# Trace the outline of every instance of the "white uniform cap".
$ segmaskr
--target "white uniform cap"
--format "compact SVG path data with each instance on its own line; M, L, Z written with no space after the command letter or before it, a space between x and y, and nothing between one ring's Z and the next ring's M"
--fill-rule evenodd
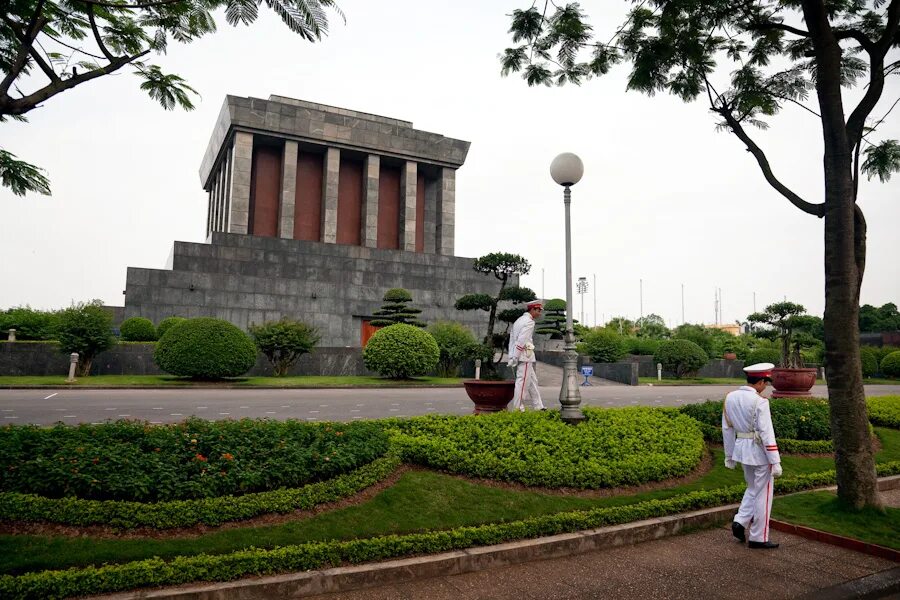
M772 363L758 363L756 364L747 366L742 369L749 376L761 378L772 378L772 371L776 366Z

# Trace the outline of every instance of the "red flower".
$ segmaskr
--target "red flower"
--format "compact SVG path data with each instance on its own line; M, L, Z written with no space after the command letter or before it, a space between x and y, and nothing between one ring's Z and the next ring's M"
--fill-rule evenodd
M222 458L228 461L232 461L234 458L234 456L230 453L224 453L223 455L222 453Z
M195 455L194 459L200 462L207 462L208 460L206 457L199 453Z

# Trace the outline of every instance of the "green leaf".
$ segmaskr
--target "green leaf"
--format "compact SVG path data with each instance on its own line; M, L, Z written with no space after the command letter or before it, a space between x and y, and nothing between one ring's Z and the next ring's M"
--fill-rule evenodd
M888 182L893 172L900 172L900 144L897 140L889 139L865 149L864 153L866 157L862 165L862 172L866 174L869 181L876 175L882 183Z
M3 186L9 188L15 195L23 196L28 192L33 192L45 195L50 195L49 181L42 173L42 169L26 162L18 160L14 155L0 148L0 180Z
M189 93L200 95L192 88L178 75L162 73L159 67L155 65L140 69L137 74L145 80L140 87L149 93L150 97L157 101L167 110L172 110L177 104L186 110L193 110L194 106L188 94Z

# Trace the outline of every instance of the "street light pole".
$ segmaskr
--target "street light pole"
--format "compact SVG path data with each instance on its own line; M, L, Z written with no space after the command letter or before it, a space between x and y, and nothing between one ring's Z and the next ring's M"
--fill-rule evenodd
M564 422L574 424L583 420L584 416L580 408L581 398L577 374L577 355L575 348L574 331L572 317L573 304L572 291L571 231L570 222L571 186L579 182L583 174L583 163L579 157L571 153L563 153L554 158L550 166L551 176L556 183L564 187L566 268L566 327L564 348L565 352L563 379L559 399L561 406L561 417Z
M586 277L579 277L576 287L577 291L581 296L581 319L580 321L583 326L585 325L584 314L584 295L588 289L588 285Z

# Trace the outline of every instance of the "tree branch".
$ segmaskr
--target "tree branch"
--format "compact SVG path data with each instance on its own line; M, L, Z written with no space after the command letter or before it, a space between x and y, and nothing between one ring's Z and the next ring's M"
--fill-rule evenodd
M37 50L32 45L30 49L30 53L32 57L41 69L50 80L52 82L58 81L60 78L50 65L46 62Z
M27 96L18 99L0 98L0 114L9 114L14 115L23 114L35 108L40 102L83 83L111 73L131 62L150 53L150 50L146 50L132 56L117 57L107 65L70 78L53 83Z
M866 264L866 242L867 224L863 213L858 204L854 204L854 257L857 270L856 301L858 305L860 291Z
M95 21L93 5L87 13L87 14L91 27L92 31L100 49L104 56L110 61L114 61L116 57L109 51L103 41Z
M160 6L185 2L187 0L158 0L149 2L132 4L108 2L101 0L77 0L77 2L89 5L103 7L121 9L139 9L152 8Z
M761 23L751 23L748 28L751 30L769 30L774 29L789 32L801 37L810 37L810 32L781 23L768 21Z
M82 49L74 47L51 35L45 33L45 35L56 43L76 52L78 52L90 57L101 60L105 59L105 57L93 54Z
M834 32L834 36L836 40L849 39L855 39L867 52L871 53L876 50L875 43L871 40L861 31L854 29L836 29Z
M38 0L33 17L27 27L22 31L18 24L11 20L5 11L0 11L1 18L19 38L22 45L8 72L0 84L0 97L6 97L9 89L14 81L21 73L27 62L34 40L49 20L41 17L41 13L45 0Z
M738 121L727 107L719 107L713 106L712 109L723 117L733 132L746 146L748 150L756 159L768 183L798 208L804 212L822 218L825 214L825 204L813 204L805 201L779 181L775 176L764 152L749 136Z

